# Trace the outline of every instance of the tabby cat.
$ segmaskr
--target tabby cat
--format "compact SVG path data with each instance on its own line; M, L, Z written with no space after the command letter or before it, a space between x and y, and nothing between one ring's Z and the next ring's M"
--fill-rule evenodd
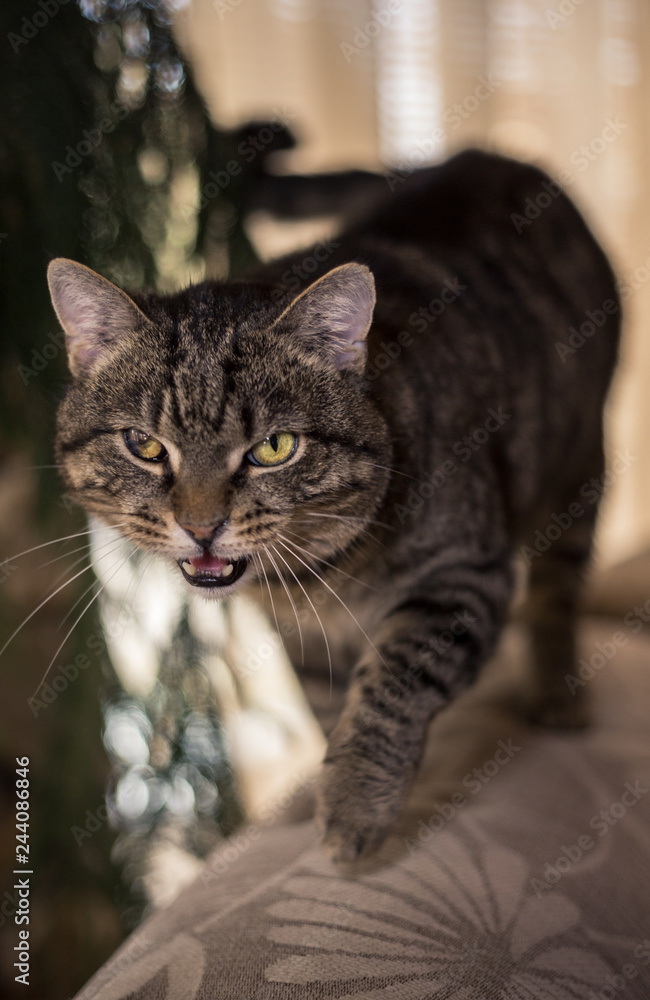
M620 315L615 281L608 262L572 203L540 170L492 154L468 150L440 166L405 177L362 222L356 221L333 240L263 267L247 282L206 282L169 296L125 292L77 262L55 258L48 269L53 304L67 337L72 382L59 410L56 447L67 490L86 511L120 530L133 544L163 557L197 594L223 599L258 582L298 671L323 705L329 745L320 781L318 815L326 851L337 860L352 860L376 847L390 830L419 759L431 718L472 682L494 649L513 594L513 557L523 545L530 565L526 616L532 642L536 692L529 708L538 720L567 725L584 721L584 705L563 680L573 667L576 608L583 571L589 558L597 503L584 501L584 484L603 475L602 410L616 358Z

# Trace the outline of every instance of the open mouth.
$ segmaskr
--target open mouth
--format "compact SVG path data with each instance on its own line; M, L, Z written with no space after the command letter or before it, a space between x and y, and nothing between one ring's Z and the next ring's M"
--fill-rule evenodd
M178 564L187 582L193 586L210 588L225 587L232 585L241 578L248 565L248 559L244 557L234 560L221 559L208 554L183 560L178 560Z

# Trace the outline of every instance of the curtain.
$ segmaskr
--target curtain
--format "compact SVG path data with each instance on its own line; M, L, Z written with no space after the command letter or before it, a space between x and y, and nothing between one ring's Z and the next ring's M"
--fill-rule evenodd
M607 435L610 458L622 452L628 459L612 463L598 537L598 560L606 566L650 545L650 396L645 387L650 371L650 201L645 195L645 179L650 171L650 118L647 107L650 7L639 0L193 0L176 0L178 38L195 68L196 78L215 121L228 128L254 118L283 115L302 141L288 161L291 170L305 172L361 167L379 170L397 166L408 169L435 162L468 145L480 145L544 165L578 204L615 264L624 298L625 332L621 363L608 408ZM303 242L303 231L292 238Z

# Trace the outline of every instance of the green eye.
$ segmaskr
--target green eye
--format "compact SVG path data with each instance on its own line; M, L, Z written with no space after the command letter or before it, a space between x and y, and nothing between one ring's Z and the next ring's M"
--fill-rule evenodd
M270 436L257 444L251 449L247 456L253 464L266 467L279 465L285 462L294 454L298 440L297 435L289 432L280 432Z
M124 431L124 439L127 446L131 452L139 458L148 461L153 461L162 462L169 456L164 446L155 438L143 431L133 428Z

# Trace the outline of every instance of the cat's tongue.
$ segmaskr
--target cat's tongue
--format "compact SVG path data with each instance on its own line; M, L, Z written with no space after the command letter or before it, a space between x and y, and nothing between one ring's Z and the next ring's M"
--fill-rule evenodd
M248 559L244 557L234 559L226 559L207 554L177 561L187 581L194 586L205 587L225 587L234 584L244 573L248 564Z
M191 558L187 561L200 572L213 573L216 575L222 575L224 569L231 561L222 559L207 554L197 557Z

